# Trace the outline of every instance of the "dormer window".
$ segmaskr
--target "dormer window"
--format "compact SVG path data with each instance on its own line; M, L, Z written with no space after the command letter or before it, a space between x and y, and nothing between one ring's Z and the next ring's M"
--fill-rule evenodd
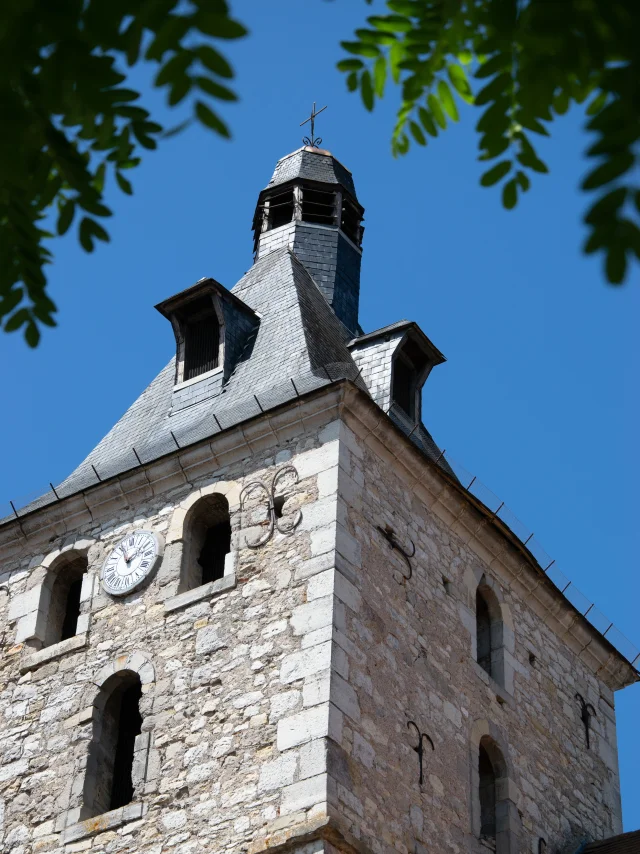
M414 418L415 412L416 382L416 373L412 364L402 355L398 355L395 360L393 371L393 381L392 396L394 401L410 418Z
M171 322L176 341L175 377L171 407L172 413L218 395L234 369L252 335L256 332L260 320L253 310L214 279L204 277L193 286L156 305L157 310Z
M184 363L183 380L189 380L215 368L218 367L219 357L220 329L213 303L209 296L193 301L187 306L183 320L184 352Z

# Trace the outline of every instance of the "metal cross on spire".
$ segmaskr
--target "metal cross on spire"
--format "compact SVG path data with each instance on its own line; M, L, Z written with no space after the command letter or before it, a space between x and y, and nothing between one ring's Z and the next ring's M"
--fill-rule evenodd
M322 144L322 138L314 136L314 129L315 117L327 108L326 105L316 112L316 102L314 102L312 111L310 117L304 120L300 125L301 127L309 121L311 124L311 132L310 136L304 137L302 141L305 145L317 148Z

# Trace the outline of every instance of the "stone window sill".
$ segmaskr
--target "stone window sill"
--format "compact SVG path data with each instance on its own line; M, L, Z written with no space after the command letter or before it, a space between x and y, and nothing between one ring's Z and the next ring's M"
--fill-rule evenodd
M164 609L165 613L170 613L198 602L211 598L235 588L236 586L236 578L235 573L224 576L220 579L176 595L165 600L164 605Z
M90 837L108 830L112 830L130 822L142 818L146 812L146 805L142 803L131 803L126 806L89 818L67 827L62 833L61 843L66 844Z
M72 637L60 642L46 647L25 657L20 664L20 672L24 674L29 671L35 669L43 664L73 651L84 648L87 644L88 638L88 632L82 632Z
M482 668L478 662L472 659L475 670L477 674L487 686L495 695L498 702L503 705L513 706L514 700L513 695L511 694Z

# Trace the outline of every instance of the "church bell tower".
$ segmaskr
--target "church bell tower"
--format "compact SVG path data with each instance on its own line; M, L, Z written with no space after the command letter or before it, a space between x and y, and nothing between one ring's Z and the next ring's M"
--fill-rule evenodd
M279 160L268 186L260 193L253 221L255 259L259 259L276 249L287 246L305 266L338 317L353 336L357 335L364 210L358 201L351 173L330 152L311 146L305 146Z

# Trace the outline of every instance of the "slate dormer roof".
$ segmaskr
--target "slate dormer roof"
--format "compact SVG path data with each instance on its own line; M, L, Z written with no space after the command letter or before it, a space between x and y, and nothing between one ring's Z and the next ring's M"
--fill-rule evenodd
M357 200L356 192L351 172L345 167L328 151L305 146L284 157L277 163L272 177L265 190L298 179L341 185Z

